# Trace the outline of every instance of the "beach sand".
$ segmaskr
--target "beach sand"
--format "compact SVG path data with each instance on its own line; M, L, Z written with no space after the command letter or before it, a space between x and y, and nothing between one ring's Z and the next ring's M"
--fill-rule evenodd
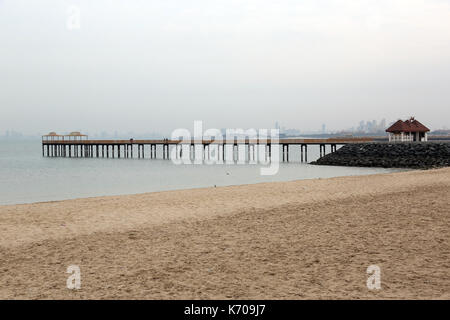
M249 185L163 192L135 195L104 197L8 206L0 206L0 299L295 299L407 299L450 299L450 168L433 170ZM378 265L381 269L381 290L369 290L366 285L368 265ZM78 265L81 270L81 290L66 289L68 265Z

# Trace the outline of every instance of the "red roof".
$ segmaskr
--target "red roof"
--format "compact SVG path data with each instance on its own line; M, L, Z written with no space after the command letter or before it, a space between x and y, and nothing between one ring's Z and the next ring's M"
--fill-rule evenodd
M386 130L386 132L429 132L430 130L418 121L416 120L412 117L411 119L405 121L399 120Z

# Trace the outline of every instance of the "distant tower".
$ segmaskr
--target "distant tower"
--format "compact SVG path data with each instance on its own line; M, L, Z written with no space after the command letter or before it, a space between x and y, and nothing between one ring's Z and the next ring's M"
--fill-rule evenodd
M275 129L280 129L280 127L278 121L276 121L275 124Z
M322 133L326 133L326 125L324 124L322 124Z

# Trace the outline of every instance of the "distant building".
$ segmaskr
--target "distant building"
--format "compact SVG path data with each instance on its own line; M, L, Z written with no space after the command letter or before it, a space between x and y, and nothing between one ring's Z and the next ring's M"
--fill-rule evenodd
M412 117L405 121L399 120L389 127L386 131L389 135L389 141L396 142L396 141L400 142L423 141L427 141L427 134L430 130L418 121Z
M438 129L440 130L436 130L432 132L430 132L430 134L435 135L437 135L450 136L450 130L442 129Z
M279 131L280 127L278 121L276 121L275 124L275 129L278 129Z

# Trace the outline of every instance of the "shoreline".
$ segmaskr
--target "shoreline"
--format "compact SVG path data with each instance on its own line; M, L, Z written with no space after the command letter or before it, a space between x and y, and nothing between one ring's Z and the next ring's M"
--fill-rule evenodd
M239 299L396 298L421 298L448 299L450 290L449 239L450 222L449 215L450 168L387 173L218 187L164 191L131 195L97 197L27 204L0 206L0 247L4 255L0 265L3 271L0 277L0 298L11 299L90 299L130 298L135 299ZM369 291L365 286L367 265L379 263L386 274L383 289L378 292ZM72 291L65 287L67 265L79 264L84 276L82 290Z
M174 199L174 203L180 210L179 201L176 200L180 194L183 198L191 193L202 195L205 193L217 196L217 192L222 193L232 193L232 195L238 195L240 189L245 190L264 191L264 192L278 186L290 186L295 189L298 184L303 191L306 188L301 186L304 182L306 186L312 186L319 183L327 184L327 181L344 180L361 177L361 178L378 177L413 172L424 172L437 169L409 169L407 168L401 171L395 172L340 176L327 178L316 178L285 181L264 182L214 187L204 187L170 190L166 190L142 193L113 195L86 197L38 202L0 205L0 221L4 216L4 212L15 212L15 214L22 214L16 210L24 208L28 214L32 210L39 212L41 208L46 209L56 207L61 208L62 213L69 205L71 213L73 208L80 204L84 206L99 203L104 204L119 203L123 200L128 201L133 200L137 203L142 200L157 201L160 195L163 200L168 199ZM334 197L341 198L342 192L338 192L306 200L309 202L325 201L335 199ZM293 197L282 200L285 195L281 193L277 195L279 200L287 203L293 200ZM246 202L244 205L233 208L229 208L233 211L238 211L246 208ZM272 201L267 201L266 206L273 207ZM310 191L321 191L320 187ZM189 213L185 218L192 218ZM3 245L0 237L0 247ZM176 218L184 218L181 215ZM163 208L167 208L166 203ZM93 213L89 209L88 213ZM131 207L127 209L135 209ZM224 214L228 214L227 210Z
M415 170L425 170L418 168L413 169L411 168L368 168L366 169L380 169L393 170L389 172L378 172L359 174L353 174L341 175L330 177L317 177L287 180L259 182L236 184L213 186L203 186L186 188L164 189L165 190L131 193L109 194L103 195L83 196L71 198L58 199L16 203L0 203L0 207L27 205L40 204L87 199L127 196L142 195L176 191L180 191L215 188L234 187L256 185L270 183L279 183L290 182L305 181L329 179L344 177L365 176L396 173L401 172L407 172ZM340 166L343 168L347 168L361 169L361 167L354 166L356 167ZM337 167L332 165L328 165L328 167ZM326 165L322 165L322 167L326 167Z

